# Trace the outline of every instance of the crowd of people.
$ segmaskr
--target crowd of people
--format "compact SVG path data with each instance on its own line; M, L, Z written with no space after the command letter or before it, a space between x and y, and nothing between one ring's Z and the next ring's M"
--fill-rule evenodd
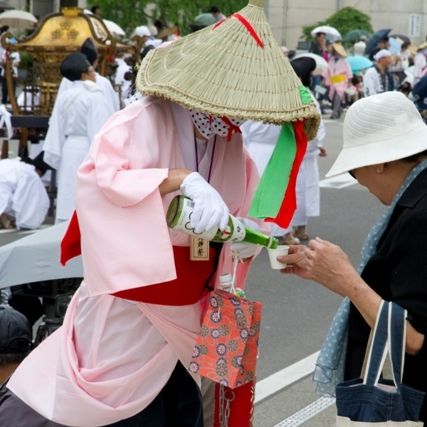
M427 43L423 43L417 47L410 43L409 39L399 40L400 52L390 51L390 37L386 35L378 38L375 46L366 53L368 38L364 36L350 48L346 49L341 41L336 39L330 40L325 33L319 32L315 36L309 47L309 52L320 56L326 60L328 64L327 69L322 73L315 76L312 83L312 87L324 111L328 108L332 110L330 117L335 119L340 117L343 108L347 107L360 98L394 90L400 91L411 99L423 115L426 109L425 105L427 80L426 76L427 70L426 65ZM350 64L346 59L349 54L368 58L372 63L367 62L366 68L357 68L354 72Z
M403 43L400 57L391 54L385 36L370 54L375 65L354 76L341 42L328 43L325 32L316 34L309 51L324 58L329 65L320 76L314 57L294 56L275 42L260 0L250 0L246 7L227 19L216 6L194 19L189 37L178 37L160 22L137 27L133 35L140 57L120 56L110 81L96 72L98 53L90 37L78 51L66 56L59 68L62 78L41 153L34 159L6 159L0 161L0 227L37 228L44 220L50 203L40 177L49 169L57 170L56 223L69 222L61 247L62 264L81 254L84 268L83 281L71 300L62 326L33 349L31 320L11 307L8 293L0 294L0 425L24 425L30 427L96 426L127 427L251 427L254 402L253 380L233 389L199 376L197 371L189 369L197 337L208 330L200 322L210 303L209 294L221 289L222 277L232 275L233 286L244 289L246 278L258 249L250 243L228 244L207 241L203 257L194 256L194 248L201 240L168 228L164 212L178 193L192 200L194 209L188 223L194 234L214 230L226 233L230 215L278 238L280 244L289 246L289 254L277 258L284 264L281 272L312 280L345 298L320 353L318 368L334 370L332 351L343 355L340 381L359 377L369 336L383 299L407 309L406 361L403 381L410 386L427 392L427 371L425 367L427 320L423 231L426 209L427 128L419 111L424 100L420 86L427 86L426 62L427 49L422 44L414 56ZM327 176L348 173L389 208L367 238L360 269L355 270L343 249L325 239L310 237L309 219L320 215L318 158L326 156L323 116L325 105L330 105L332 119L339 119L346 108L343 147ZM290 168L284 184L264 189L277 205L276 213L249 218L251 203L267 170L279 164L275 177L279 177L285 162ZM212 333L231 328L230 321L220 316L209 319L219 325ZM220 363L231 348L215 348ZM427 402L417 417L427 423ZM359 42L354 47L354 54L364 55L364 46ZM404 73L413 62L413 79ZM347 335L336 330L346 326ZM102 13L96 6L91 13Z

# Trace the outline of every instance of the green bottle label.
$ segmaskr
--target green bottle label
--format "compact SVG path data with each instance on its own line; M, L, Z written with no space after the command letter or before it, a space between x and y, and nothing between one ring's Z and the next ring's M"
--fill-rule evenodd
M277 239L263 234L245 226L240 220L230 214L227 226L223 232L216 227L201 233L196 233L191 225L191 216L193 211L194 205L191 199L183 196L176 196L170 203L166 216L167 223L169 227L175 230L179 230L191 235L203 238L210 241L223 242L235 242L244 241L272 248L276 248L278 244Z

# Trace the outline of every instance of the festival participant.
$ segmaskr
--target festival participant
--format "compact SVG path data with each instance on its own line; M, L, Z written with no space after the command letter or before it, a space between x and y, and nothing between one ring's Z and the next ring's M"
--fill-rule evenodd
M95 81L102 91L104 95L105 101L109 103L114 112L120 109L119 95L114 89L109 79L103 76L96 71L98 66L99 58L98 52L95 44L92 38L87 38L80 48L80 51L86 58L95 71ZM59 97L62 92L72 87L72 82L65 76L61 81L60 85L58 89L57 97Z
M95 138L88 155L78 172L76 212L63 243L63 260L82 252L85 278L70 304L62 326L37 347L15 372L7 385L15 397L16 407L31 408L50 420L67 425L80 426L202 426L200 376L187 370L201 323L204 293L218 283L222 274L232 272L231 247L211 244L199 261L190 259L191 241L188 235L168 230L165 211L173 197L181 193L194 201L192 226L197 233L212 227L224 229L229 213L245 218L254 186L258 179L254 166L243 147L239 126L245 119L255 119L277 123L296 121L293 125L304 143L304 128L309 138L316 132L319 118L316 108L287 62L274 39L264 14L262 0L252 0L247 7L215 27L209 27L182 38L166 47L150 51L141 65L137 78L137 87L146 96L112 116ZM234 389L241 413L231 415L227 425L245 427L250 425L253 383ZM238 264L237 283L242 288L249 261ZM0 405L0 425L5 416ZM244 405L240 393L245 393Z
M72 53L61 63L61 74L71 82L71 87L60 94L57 98L55 106L50 119L48 130L43 148L44 152L44 161L50 166L58 171L57 184L58 189L55 222L65 221L69 220L75 207L75 192L76 172L88 152L92 140L103 124L114 112L110 104L106 102L102 90L95 84L95 73L93 68L81 53Z
M328 68L324 71L325 83L329 88L329 97L333 105L333 111L330 118L339 119L342 113L343 108L343 104L345 101L345 91L349 85L349 81L353 75L350 66L346 60L347 52L340 42L336 42L331 44L331 57L328 63Z
M0 160L0 228L34 229L40 226L45 219L49 208L49 198L45 187L40 177L46 170L36 169L29 159L24 162L17 158L14 159L4 159Z

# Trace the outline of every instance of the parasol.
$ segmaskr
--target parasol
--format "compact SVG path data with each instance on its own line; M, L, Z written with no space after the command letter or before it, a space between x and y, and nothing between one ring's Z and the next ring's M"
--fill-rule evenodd
M12 28L21 29L27 29L32 28L36 25L38 21L36 17L30 13L22 10L12 9L14 10L9 10L4 12L0 14L0 25L6 25Z
M339 31L335 28L327 25L323 25L321 26L315 27L311 32L311 34L314 38L317 33L325 33L328 39L330 39L333 41L341 40L341 35Z
M359 29L349 31L344 37L343 40L347 42L357 42L361 40L362 38L366 37L366 39L369 39L372 35L372 34L365 30Z
M357 55L353 56L350 56L346 58L348 62L353 73L357 73L369 68L373 65L373 62L367 58L363 56Z
M327 62L322 56L312 53L302 53L295 56L294 59L302 58L304 57L308 57L314 59L316 63L316 68L313 72L312 74L315 75L319 75L323 74L323 71L328 67L328 63Z
M121 37L126 35L124 30L116 23L112 21L105 19L103 19L103 21L110 33L113 35Z
M370 55L377 47L379 41L383 38L388 36L391 30L392 29L381 29L373 34L371 38L368 41L365 49L365 53L366 55Z

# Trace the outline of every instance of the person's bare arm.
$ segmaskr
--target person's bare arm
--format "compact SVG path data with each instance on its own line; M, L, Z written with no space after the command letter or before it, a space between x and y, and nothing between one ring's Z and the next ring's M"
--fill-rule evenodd
M282 272L295 274L303 278L316 281L335 293L349 298L356 307L370 327L374 326L380 304L381 298L360 276L352 265L348 257L340 247L322 239L317 238L310 241L308 247L302 246L290 246L289 255L277 258L288 266ZM406 350L408 354L415 355L422 349L424 341L424 335L419 332L407 321Z
M169 169L168 177L161 183L159 187L161 195L165 195L172 192L179 190L181 184L185 177L191 173L191 171L186 169Z

